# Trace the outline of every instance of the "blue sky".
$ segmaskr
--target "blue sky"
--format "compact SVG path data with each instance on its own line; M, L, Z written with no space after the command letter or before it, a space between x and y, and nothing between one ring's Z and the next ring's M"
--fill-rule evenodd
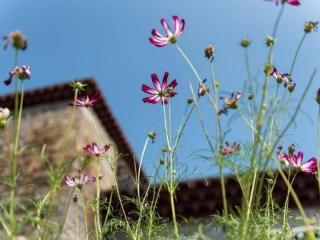
M32 79L26 83L28 89L90 76L96 79L113 111L135 151L139 157L148 130L159 131L159 138L147 151L145 161L143 165L148 174L152 174L153 165L159 160L159 150L164 142L162 113L161 106L143 104L141 100L144 96L140 89L142 83L150 83L150 74L155 72L161 75L166 71L170 71L170 79L176 78L179 83L177 90L178 94L173 101L173 123L176 127L183 114L186 99L190 96L187 82L197 83L193 75L173 46L158 49L147 41L153 27L160 28L160 17L170 18L176 14L186 19L185 31L178 43L191 58L203 77L209 77L209 66L203 55L203 48L210 43L216 46L215 64L217 77L221 85L221 90L230 91L241 89L246 78L243 50L239 45L240 39L248 35L252 40L252 45L249 50L251 66L254 73L263 66L267 52L263 43L266 36L271 33L273 24L280 8L271 3L260 0L244 0L214 1L210 0L194 1L179 0L173 1L168 0L158 1L143 0L131 1L119 0L115 1L107 0L49 0L45 1L35 0L11 0L0 2L0 35L19 29L29 38L29 49L20 55L20 63L32 65ZM304 0L300 7L287 6L279 28L274 60L280 71L288 71L292 61L294 51L303 33L304 22L310 20L320 20L320 2L316 0ZM181 165L188 166L189 172L194 169L198 172L192 177L211 176L217 172L214 163L200 159L193 153L197 150L208 148L199 124L198 117L194 113L182 139L182 144L177 156ZM306 158L316 154L316 124L317 107L314 101L315 91L320 86L319 75L314 82L303 106L304 111L308 113L313 123L301 113L298 118L298 127L290 130L291 135L305 151ZM320 34L316 32L309 35L304 45L293 76L298 86L294 97L299 97L312 71L320 62ZM245 141L248 130L240 120L229 123L233 132L227 139ZM0 64L0 78L5 79L13 61L13 51L1 51ZM205 114L210 133L214 133L212 114L206 99L202 99L201 107ZM11 92L13 87L0 86L0 94ZM225 123L231 116L223 117Z

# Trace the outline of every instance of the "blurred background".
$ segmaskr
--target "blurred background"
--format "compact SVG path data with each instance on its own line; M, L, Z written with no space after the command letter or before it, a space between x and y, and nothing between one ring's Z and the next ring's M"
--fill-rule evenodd
M27 36L29 45L28 50L20 54L19 63L31 65L32 69L32 79L26 83L27 89L35 88L86 77L94 77L97 81L123 130L138 157L139 157L148 131L153 130L158 133L157 141L148 148L143 166L148 175L152 175L154 166L158 164L161 156L161 149L164 144L162 109L160 105L143 104L142 99L145 95L141 90L141 83L151 84L150 75L156 72L161 79L165 70L170 72L169 80L178 79L177 95L172 102L173 129L177 129L186 106L186 101L191 95L188 86L190 80L197 89L196 79L173 45L159 49L149 43L150 30L155 27L162 31L159 19L164 17L171 21L171 15L178 15L186 20L185 30L178 43L189 56L204 78L211 76L208 62L204 57L203 49L209 44L213 44L216 48L214 64L221 91L228 93L242 89L247 77L244 60L244 51L238 44L243 37L249 37L252 41L249 51L252 73L256 74L264 65L267 55L264 39L270 34L280 7L271 2L260 0L198 1L168 0L158 1L142 0L136 1L86 0L46 0L12 0L0 2L0 34L4 35L13 30L20 30ZM307 0L297 7L287 5L279 27L275 49L274 62L281 72L289 71L295 50L303 34L304 23L310 20L315 21L320 20L320 2L316 0ZM206 142L195 111L188 124L177 155L178 167L184 178L197 178L213 176L218 172L214 160L204 160L201 156L208 155ZM305 153L305 161L316 154L316 126L318 106L314 100L316 92L320 85L320 75L315 80L298 116L297 125L292 127L288 133L287 140L280 143L286 145L293 140ZM320 65L320 33L316 32L308 35L302 49L293 74L293 78L297 85L292 101L299 99L314 68ZM250 139L250 129L239 119L234 121L231 114L221 117L224 129L232 130L225 140L245 142ZM0 52L0 78L5 80L14 61L12 49ZM210 134L214 138L214 127L213 114L206 97L202 98L200 103ZM1 83L0 94L13 92L13 86L7 87ZM263 81L261 76L257 81Z

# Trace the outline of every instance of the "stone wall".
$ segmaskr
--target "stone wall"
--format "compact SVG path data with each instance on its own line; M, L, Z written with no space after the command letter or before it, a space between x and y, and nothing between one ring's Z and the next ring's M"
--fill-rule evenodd
M133 185L124 161L118 159L119 154L115 144L106 132L92 110L85 108L77 108L73 116L73 108L66 102L57 102L59 103L45 104L28 108L24 110L21 132L20 145L20 152L18 164L18 195L19 201L23 202L30 197L38 199L44 196L48 190L49 186L48 175L48 169L53 168L63 168L64 172L69 175L75 175L78 170L82 170L88 175L93 176L97 176L97 161L93 159L89 165L85 166L84 161L86 158L81 148L85 145L96 141L99 145L112 144L106 159L101 159L99 163L101 174L101 191L109 191L114 184L117 163L121 162L121 180L119 185L129 186ZM61 223L64 219L65 208L73 194L80 195L77 189L74 193L72 188L65 187L61 178L61 188L55 193L51 195L52 204L56 207L56 211L52 213L46 213L51 216L42 216L45 218L49 217ZM9 145L12 140L12 127L9 126L0 138L0 157L2 158L0 162L1 176L9 176L10 172L8 167L10 163ZM64 239L75 239L75 213L76 205L72 202L66 215L66 222L64 230ZM96 197L96 185L92 184L84 187L84 195L88 205ZM84 239L84 226L83 217L79 212L79 225L81 229L81 235L80 239ZM91 230L93 226L92 211L87 211L87 217ZM0 184L0 190L5 193L8 190L5 185ZM71 129L71 122L74 115L74 124ZM24 230L28 234L29 230Z

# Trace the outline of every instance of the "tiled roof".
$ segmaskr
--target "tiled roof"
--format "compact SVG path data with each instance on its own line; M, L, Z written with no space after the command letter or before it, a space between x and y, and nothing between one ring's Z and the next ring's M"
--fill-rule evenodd
M107 132L116 144L119 151L122 155L122 159L126 162L133 174L134 174L135 168L138 167L136 159L134 153L114 116L112 113L111 109L104 98L95 80L91 78L88 78L79 80L81 82L87 84L86 89L86 93L91 94L98 93L101 99L94 107L94 111L100 120L103 126ZM60 84L54 85L25 92L24 96L24 106L25 108L34 106L42 104L46 104L51 103L62 101L72 101L74 94L70 86L71 82L67 82ZM15 108L14 107L14 94L10 94L8 95L0 96L0 106L5 106L11 109ZM143 171L140 178L147 179Z
M191 217L195 218L202 217L208 217L218 213L222 213L223 207L221 192L220 178L212 178L210 179L201 179L184 182L179 183L178 188L175 194L176 210L176 215L181 218L187 218ZM317 180L315 176L309 175L302 173L298 173L293 184L293 188L297 194L301 202L304 207L320 207L320 203ZM235 210L235 207L241 205L242 197L243 195L240 187L236 179L232 176L225 177L227 199L229 207ZM161 192L157 206L157 213L164 218L171 218L170 200L168 193L164 188ZM275 202L281 206L284 204L288 191L287 186L279 174L274 188L273 195ZM265 200L265 188L267 185L267 181L265 181L264 187L261 198L262 204ZM129 212L135 212L133 211L134 206L128 204L125 209ZM297 208L293 200L292 199L290 202L290 208ZM132 196L132 195L125 192L121 194ZM111 193L104 193L107 196ZM273 174L276 175L277 171ZM115 208L117 203L115 202Z

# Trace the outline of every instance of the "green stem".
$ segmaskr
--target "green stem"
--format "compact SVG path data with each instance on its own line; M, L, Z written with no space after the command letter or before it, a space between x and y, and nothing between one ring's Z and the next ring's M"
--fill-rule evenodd
M21 127L21 122L23 106L24 95L24 91L23 80L21 83L21 94L19 108L18 116L14 141L13 157L12 162L12 188L10 194L10 223L11 231L14 232L16 226L15 215L14 210L15 212L15 198L17 185L16 181L17 167L17 158L18 152L19 142Z
M267 72L265 78L262 88L262 95L258 115L257 114L256 127L257 131L254 137L253 148L251 158L251 171L256 172L256 156L261 138L260 134L264 124L264 119L266 110L265 103L268 95L268 91L269 75ZM285 4L282 4L281 8L273 28L272 37L275 38L276 34L284 9ZM246 234L247 228L246 230L247 226L249 220L251 208L251 204L250 206L247 206L246 217L244 222L242 234ZM251 189L249 199L253 198L254 191L256 184L256 179L255 177L250 185L249 183L249 189ZM267 62L267 66L272 66L272 57L273 47L272 45L269 49L268 57Z
M76 209L76 239L79 240L79 226L78 211L78 205L76 201L75 205Z
M84 198L82 190L80 190L80 194L81 198L82 206L83 213L85 225L86 239L89 240L88 224L87 222L86 209L85 205Z
M164 119L165 133L168 147L169 153L169 170L170 174L169 185L169 189L170 201L172 216L174 227L174 232L176 239L179 239L179 232L176 217L175 209L174 196L175 188L173 184L173 179L174 181L175 176L173 173L173 150L171 147L171 141L169 137L168 127L167 120L167 116L166 111L165 104L161 104L163 105L163 115Z
M146 150L150 139L148 136L144 144L144 145L141 155L141 157L139 163L138 171L136 179L137 188L138 200L140 203L140 176L141 172L142 164Z
M317 169L318 173L317 176L319 191L319 195L320 193L320 104L319 106L318 113L317 130L317 158L318 160L317 165L318 163Z
M97 160L97 178L96 195L97 195L96 198L96 225L97 231L96 236L97 234L97 239L100 240L102 237L101 225L100 220L100 163L98 159Z
M288 73L292 74L297 60L298 58L299 53L305 39L307 35L305 32L303 36L301 39L295 52L294 58L293 59L292 64L290 68L290 72Z
M41 219L41 214L42 210L45 205L46 201L47 201L51 194L51 191L49 191L45 196L40 203L38 208L37 211L37 228L39 236L38 240L39 238L39 240L43 239L41 237L41 223L40 225Z

